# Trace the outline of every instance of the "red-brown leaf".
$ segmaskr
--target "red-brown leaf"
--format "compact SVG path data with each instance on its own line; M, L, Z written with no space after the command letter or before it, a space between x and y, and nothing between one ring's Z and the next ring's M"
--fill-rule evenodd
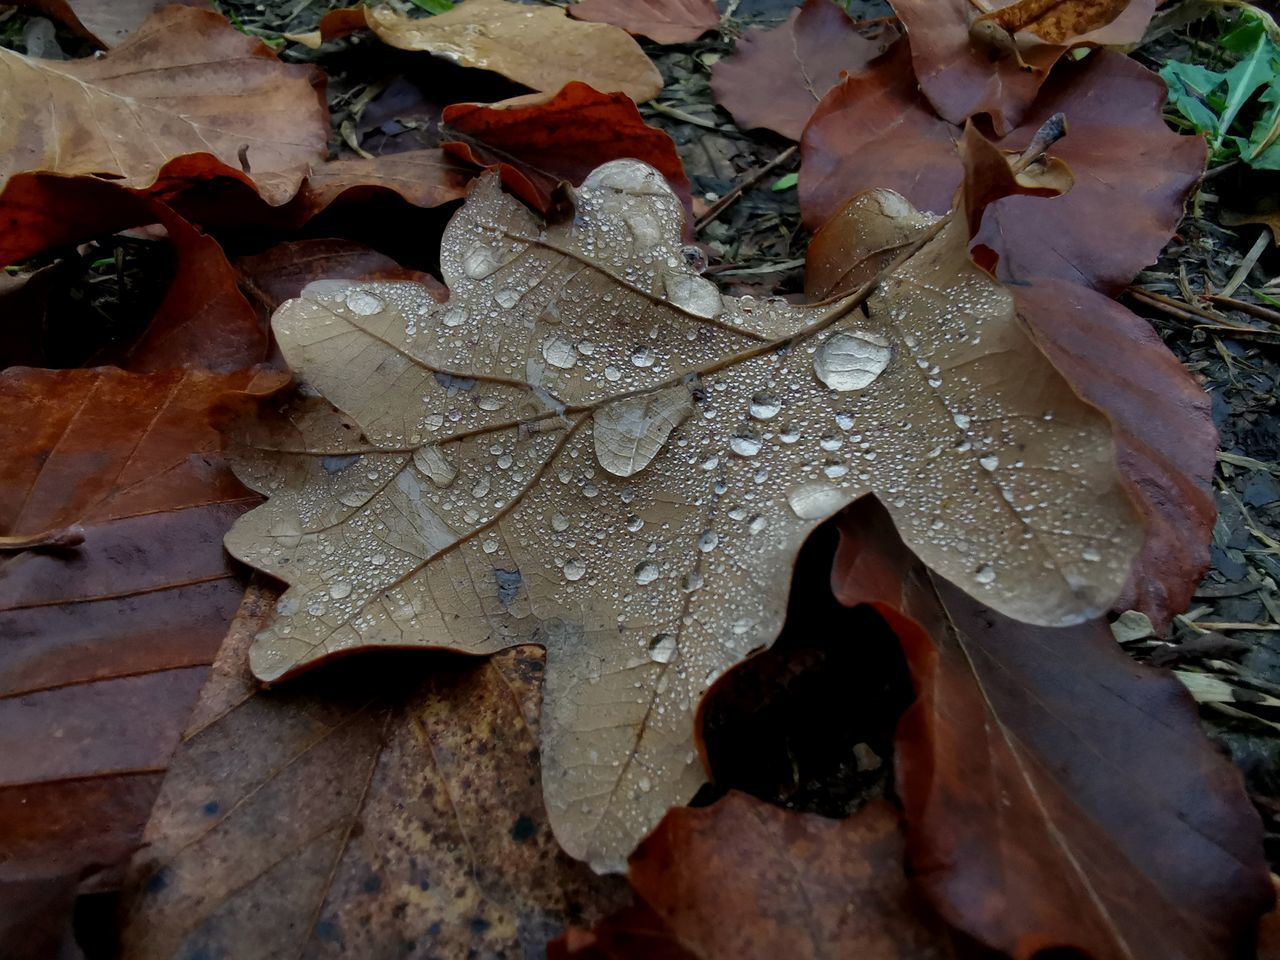
M882 50L885 43L862 36L844 10L832 0L807 0L801 8L793 11L785 23L771 30L752 29L740 39L733 53L712 66L711 87L717 101L731 113L740 128L766 128L797 141L820 100L840 81L841 72L858 72Z
M0 400L7 414L0 429L0 534L21 536L81 524L85 541L72 550L10 554L0 559L0 716L0 848L5 851L4 881L70 877L92 867L107 869L117 865L136 846L166 763L244 587L235 579L220 539L232 520L259 499L237 483L216 453L220 438L207 421L211 407L229 391L269 392L283 381L281 374L172 372L141 376L112 369L51 371L13 368L0 375Z
M828 957L875 958L886 960L941 960L955 955L949 933L910 888L903 870L903 841L898 813L885 802L874 803L843 821L787 811L734 791L708 808L674 808L629 859L628 878L643 904L605 921L590 934L578 932L556 945L549 956L579 960L620 960L661 957L707 960L807 960Z
M608 161L628 157L639 159L657 168L690 207L690 185L672 140L666 133L645 123L633 101L622 93L603 94L583 83L574 81L540 103L495 108L480 104L454 104L445 108L443 115L445 142L444 151L482 167L499 167L504 184L517 196L544 212L549 209L552 193L562 180L578 185L593 168Z
M1239 774L1201 732L1193 701L1172 675L1129 661L1101 621L1058 630L1026 626L1001 617L925 571L900 543L883 508L865 499L845 516L832 585L844 603L872 603L900 634L913 674L919 698L900 723L897 748L898 786L907 816L909 858L918 883L949 922L1021 960L1047 948L1073 948L1093 957L1225 958L1239 955L1272 897L1258 817L1245 797Z
M690 42L719 25L720 16L712 0L582 0L569 7L569 12L575 19L613 24L634 35L646 37L658 43L667 44Z

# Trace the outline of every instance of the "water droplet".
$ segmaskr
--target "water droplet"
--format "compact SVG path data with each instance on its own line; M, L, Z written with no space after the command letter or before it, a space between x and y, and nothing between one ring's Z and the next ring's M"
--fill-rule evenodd
M512 309L519 301L520 295L516 290L509 288L502 288L494 294L494 300L502 307L506 309Z
M607 380L611 382L616 382L622 378L622 371L614 365L605 366L604 375Z
M846 505L849 499L849 495L825 480L817 480L804 483L792 489L788 494L788 504L797 517L804 520L826 518Z
M754 456L759 453L762 447L762 441L757 437L750 435L736 435L730 439L730 449L739 456L748 457Z
M332 599L339 600L348 597L352 592L352 584L345 582L336 582L329 587L329 594Z
M792 444L796 442L800 439L801 435L799 428L789 425L783 427L780 431L778 437L780 441L786 444Z
M687 574L682 578L681 589L685 592L692 592L701 588L704 584L704 578L701 573L694 571Z
M953 420L956 426L962 429L967 429L971 423L971 418L965 414L959 413L953 414Z
M346 306L354 313L363 316L369 316L377 313L386 307L386 303L382 298L363 289L354 289L347 293L345 300Z
M462 265L464 271L468 277L474 280L484 279L501 267L502 263L493 249L482 243L477 243L468 250L463 259Z
M497 551L499 545L497 541L493 539L486 539L482 544L482 549L484 553L491 554Z
M697 545L699 550L703 552L709 552L715 549L719 542L719 536L714 530L706 530L700 536Z
M677 640L672 634L662 633L653 637L648 644L648 656L655 662L664 664L669 663L673 660L677 649Z
M850 430L853 426L855 422L854 418L849 412L840 412L836 414L835 419L837 426L846 431Z
M685 274L668 274L663 278L668 301L693 315L704 318L713 318L721 312L723 303L720 293L713 282L699 276L692 276Z
M826 435L820 439L819 446L825 451L832 452L840 449L844 443L841 437L833 435Z
M350 507L358 507L363 505L370 499L371 495L369 491L361 490L356 490L352 491L348 491L340 495L338 499L343 504Z
M481 477L473 487L471 491L472 495L477 499L481 499L487 496L491 488L491 482L489 477L486 475Z
M566 579L570 581L576 581L580 579L585 575L586 567L583 562L575 558L566 562L563 568L563 573Z
M992 583L996 578L996 573L994 568L989 564L982 564L975 572L973 576L977 583L986 585Z
M995 470L999 465L999 457L993 453L980 458L979 463L982 468L990 472Z
M1096 548L1088 547L1082 551L1082 557L1085 561L1092 562L1099 562L1102 558L1101 554Z
M570 522L568 517L560 513L557 513L552 516L550 521L552 529L557 532L562 532L568 529Z
M633 365L639 368L646 368L652 366L656 360L656 353L649 347L641 345L634 348L630 354L630 360Z
M752 399L748 408L749 416L759 420L767 420L777 415L781 409L781 405L775 397L766 393L758 393Z
M831 389L842 392L865 389L888 367L892 352L887 340L878 334L867 331L841 331L828 338L818 349L814 359L814 370L819 379Z
M685 263L693 272L701 274L707 268L707 258L703 249L697 245L691 244L683 247L681 252Z
M848 468L845 464L837 463L826 465L823 472L829 479L837 479L844 476L848 473Z
M441 322L448 327L456 327L461 325L469 319L469 315L465 308L455 305L447 308L443 313L441 317Z
M437 444L431 444L419 448L415 451L413 457L415 466L437 486L443 488L447 487L453 482L457 475L457 469Z
M644 527L644 520L638 516L633 514L628 517L625 523L626 529L631 532L637 532Z
M652 562L643 562L636 567L634 573L637 584L644 585L651 583L659 577L660 573L658 565Z
M559 336L552 336L544 341L542 345L542 354L547 363L554 367L561 369L570 369L577 363L578 355L574 345L564 338Z

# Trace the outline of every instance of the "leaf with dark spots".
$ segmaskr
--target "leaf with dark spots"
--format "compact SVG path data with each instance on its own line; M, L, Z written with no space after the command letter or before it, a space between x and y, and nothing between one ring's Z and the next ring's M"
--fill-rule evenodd
M1024 960L1047 948L1073 949L1094 957L1224 958L1239 955L1273 898L1256 814L1245 797L1240 775L1202 733L1191 697L1170 673L1133 663L1116 644L1104 620L1061 629L1033 627L1001 616L922 568L897 537L881 507L868 498L846 513L832 580L836 593L845 604L870 603L898 632L912 670L918 698L899 724L896 757L899 793L905 807L909 856L916 882L948 921L989 945Z
M883 38L871 39L860 33L846 12L832 0L806 0L802 7L792 11L785 23L771 30L752 29L739 40L734 52L711 67L711 86L718 103L730 112L742 129L765 128L797 141L820 100L841 81L841 73L859 71L884 48Z
M126 894L125 953L135 960L193 955L276 956L282 951L371 957L417 948L435 955L535 955L570 922L590 923L626 901L620 882L599 878L558 851L542 807L537 758L538 693L543 659L537 648L516 648L487 660L437 658L427 671L420 665L350 660L280 690L264 691L247 672L247 646L272 612L277 594L252 587L214 666L156 803Z
M0 533L25 536L80 525L84 539L76 548L3 555L0 564L0 723L0 846L6 853L3 881L63 877L75 879L86 869L111 870L132 852L176 740L243 589L219 543L226 526L258 499L234 480L217 455L218 437L208 421L209 412L228 392L266 392L284 381L280 374L171 372L141 376L110 369L49 371L14 368L0 375L0 396L7 414L0 437L7 454L0 469Z
M549 211L557 185L564 180L579 185L589 172L607 161L624 158L638 158L659 170L689 209L691 205L690 185L670 135L645 123L633 101L622 93L605 94L575 80L541 102L507 106L490 106L466 103L449 105L443 112L442 140L445 152L480 167L498 167L507 189L540 211Z

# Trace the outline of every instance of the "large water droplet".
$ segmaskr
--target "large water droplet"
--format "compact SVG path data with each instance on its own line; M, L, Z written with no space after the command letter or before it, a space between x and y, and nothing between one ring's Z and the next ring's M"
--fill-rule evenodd
M653 393L624 398L604 406L593 413L593 442L598 461L606 471L620 477L629 477L648 466L663 448L674 429L692 413L691 395L687 387L680 385Z
M368 316L378 313L387 305L382 298L367 291L358 288L349 291L345 299L346 305L352 312L362 316Z
M361 506L367 502L371 495L369 491L361 490L353 490L341 494L338 499L343 504L350 507L357 507Z
M993 471L999 466L999 457L993 453L980 458L979 463L984 470Z
M633 365L639 368L646 368L652 366L656 360L656 355L652 348L642 345L634 348L630 354L630 360Z
M659 577L660 573L658 565L652 562L643 562L636 567L634 573L637 584L644 585L651 583Z
M762 441L757 437L750 435L736 435L730 439L730 449L739 456L748 457L754 456L759 453L762 447Z
M697 544L699 550L703 552L709 552L715 549L719 542L719 534L712 530L707 530L701 534Z
M842 392L865 389L888 367L892 353L888 341L881 335L867 331L841 331L828 338L818 349L814 359L814 370L819 379L831 389Z
M781 409L781 405L775 397L766 393L758 393L752 399L748 408L749 416L759 420L767 420L777 415Z
M586 567L583 562L575 558L566 562L563 568L563 572L566 579L570 581L576 581L580 579L585 575Z
M561 369L571 369L577 362L578 354L573 344L565 338L558 336L551 336L542 343L542 354L547 363L554 367Z
M663 633L653 637L648 645L648 656L655 662L665 664L671 662L675 655L678 646L676 638L671 634Z
M329 589L329 594L332 599L339 600L348 597L352 592L353 586L347 582L338 582L331 585Z
M989 564L982 564L975 572L973 576L977 583L986 585L992 583L996 578L996 573L994 568Z
M494 300L502 307L506 309L512 309L519 301L520 295L516 290L509 288L502 288L494 294Z
M484 279L501 267L502 263L497 254L492 248L482 243L477 243L468 250L463 259L462 265L464 271L468 277L474 280Z
M798 518L807 520L826 518L846 505L849 499L848 495L832 484L823 480L816 480L800 484L788 493L788 504Z
M456 478L458 471L456 467L437 444L430 444L416 449L413 456L415 466L437 486L443 488L448 487Z
M713 318L721 312L723 304L719 291L712 282L702 277L683 274L668 274L663 278L668 301L693 315L708 319Z

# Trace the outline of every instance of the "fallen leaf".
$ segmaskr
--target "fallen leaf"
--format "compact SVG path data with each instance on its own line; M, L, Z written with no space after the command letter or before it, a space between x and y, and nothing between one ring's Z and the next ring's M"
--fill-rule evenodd
M654 943L674 946L673 955L710 960L764 960L836 957L881 958L952 958L957 954L946 928L913 891L903 870L904 843L898 814L887 802L877 801L848 818L839 820L785 810L734 791L707 808L674 808L629 859L628 878L652 919L642 939L634 936L636 909L603 921L590 936L578 936L576 950L563 943L548 953L552 958L649 958Z
M883 48L883 41L869 39L860 34L848 14L834 0L807 0L801 8L793 10L784 24L770 30L752 29L739 40L732 54L716 63L711 69L711 86L717 102L730 112L741 129L766 128L797 141L822 97L840 82L842 72L855 73L868 64Z
M845 604L871 603L899 633L916 681L917 701L900 722L895 763L907 821L908 855L916 882L948 921L987 944L1022 960L1048 949L1076 951L1095 957L1223 958L1241 955L1257 921L1274 899L1262 851L1260 820L1246 798L1239 773L1203 734L1191 698L1168 672L1135 664L1119 649L1102 619L1063 630L1014 623L924 570L898 540L884 511L867 499L845 514L832 586Z
M243 589L218 541L229 523L258 499L235 480L217 455L219 437L207 420L211 407L228 391L267 392L285 379L280 374L180 372L137 375L112 369L51 371L11 368L0 375L0 397L7 413L0 434L6 455L0 467L0 532L28 535L82 525L84 541L73 549L0 555L0 633L6 640L0 660L0 847L5 853L0 883L79 877L81 871L117 867L135 848L168 759Z
M113 361L135 372L152 372L184 366L226 372L250 367L266 358L269 337L259 318L237 288L235 274L217 242L169 208L145 195L97 178L25 174L12 178L0 195L0 212L10 227L0 240L0 262L22 262L48 249L154 222L164 226L175 252L175 271L166 293L148 327L135 343L119 345L106 355L98 355L99 362Z
M405 50L430 53L462 66L490 70L539 92L554 93L575 80L607 93L622 92L638 103L654 98L664 85L657 69L627 32L608 24L569 19L564 10L548 6L533 6L503 0L468 0L444 13L425 18L404 17L385 5L330 12L321 23L317 41L343 35L359 27L359 18L387 45ZM506 102L525 102L523 97Z
M570 16L580 20L613 24L632 34L646 37L660 44L670 44L690 42L720 25L720 15L712 0L583 0L569 7Z
M389 674L382 664L351 661L278 691L264 691L248 673L245 654L254 634L272 614L276 594L251 588L200 698L153 810L125 899L124 953L133 960L208 955L268 957L339 950L346 956L535 956L569 922L590 923L625 900L620 883L596 876L558 851L542 808L537 758L538 690L543 658L536 648L516 648L484 661L438 658L427 671L419 660Z
M1015 284L1052 276L1114 294L1123 289L1140 269L1154 261L1181 219L1185 200L1203 173L1206 149L1202 138L1174 134L1163 121L1164 84L1158 77L1130 58L1100 49L1081 62L1059 65L1022 125L998 142L1006 150L1022 151L1051 115L1064 114L1068 133L1052 147L1051 155L1066 162L1076 176L1072 190L1060 198L1006 197L987 208L977 243L990 248L999 260L999 278ZM961 130L935 116L916 91L907 63L906 40L862 74L846 79L820 104L804 134L799 192L804 221L815 230L836 216L850 197L877 186L893 189L921 210L944 213L964 171L954 145Z
M149 19L138 32L103 57L71 61L35 60L0 48L0 61L7 78L0 91L0 183L23 171L106 177L121 186L158 190L161 167L177 155L194 154L220 175L234 176L253 184L269 204L282 204L292 197L311 166L326 157L328 129L327 113L314 68L281 63L264 43L239 33L217 14L185 7L167 7Z
M16 6L38 11L60 23L79 36L104 49L119 43L134 32L153 14L164 6L175 4L194 7L204 5L200 0L17 0Z
M1007 5L979 15L974 20L975 25L990 24L1010 34L1025 31L1048 43L1064 44L1073 39L1105 27L1117 19L1130 5L1133 0L1015 0Z
M613 870L669 807L692 796L704 779L693 738L693 711L713 679L776 637L786 603L786 576L800 544L816 525L867 490L884 496L905 536L930 564L999 608L1040 623L1074 622L1105 610L1126 577L1141 532L1115 469L1106 420L1060 380L1016 322L1010 296L968 261L965 221L951 221L857 309L866 294L821 308L725 297L687 264L681 248L682 207L659 173L636 160L599 167L575 192L573 208L545 227L486 175L445 231L440 260L451 299L441 306L412 284L315 283L272 320L284 357L303 383L351 417L355 427L298 411L238 435L235 456L242 479L272 498L227 535L232 554L290 583L282 613L259 637L250 656L256 675L272 681L329 656L363 647L436 646L480 655L529 641L549 648L543 719L543 777L552 825L567 852Z
M1012 288L1017 310L1056 369L1081 397L1105 412L1115 428L1117 464L1146 520L1146 539L1114 610L1140 609L1160 628L1186 608L1209 562L1209 538L1216 511L1211 489L1218 442L1207 395L1144 320L1094 290L1056 279L1038 278ZM898 195L878 189L859 196L813 237L806 269L806 287L811 296L828 297L854 290L891 258L924 235L937 218L915 210ZM988 217L1003 201L988 206Z
M1003 49L992 47L992 38L975 38L971 32L974 22L985 14L970 0L893 0L893 7L909 37L916 75L923 93L941 117L957 125L978 114L988 114L997 133L1002 136L1021 122L1053 65L1071 45L1123 45L1139 41L1155 9L1156 0L1132 0L1121 14L1107 25L1063 43L1043 41L1031 34ZM998 1L991 5L996 11L1009 5ZM1028 0L1012 0L1016 5Z
M885 187L905 196L915 207L939 213L949 210L963 174L956 147L961 129L935 115L921 94L911 68L910 48L906 39L899 39L889 51L860 73L851 73L832 88L813 112L801 135L801 173L798 189L802 215L806 226L815 231L836 216L850 198L866 189Z
M443 150L479 167L497 167L508 190L543 212L550 211L556 189L563 180L577 185L595 168L608 160L636 158L658 169L689 209L691 202L691 188L670 135L645 123L634 103L625 94L602 94L583 83L572 82L543 102L526 105L492 107L480 104L453 104L443 110Z
M290 204L288 215L295 222L305 222L337 202L358 202L379 191L390 191L408 203L420 207L434 207L460 198L465 195L472 174L436 147L368 159L346 159L314 166L294 203Z

